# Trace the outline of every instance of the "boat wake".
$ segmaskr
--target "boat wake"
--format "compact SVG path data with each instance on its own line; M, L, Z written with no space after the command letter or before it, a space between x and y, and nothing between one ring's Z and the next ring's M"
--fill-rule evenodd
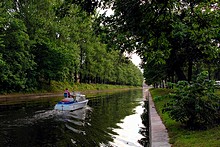
M43 122L50 120L50 122L62 122L66 123L73 124L76 126L82 126L85 124L85 120L87 116L87 113L92 111L92 109L88 106L87 106L84 108L73 111L65 111L47 110L42 110L34 112L34 114L28 114L23 118L14 118L10 120L2 120L1 124L0 126L3 127L5 126L10 127L20 127L29 125L33 125L38 123Z

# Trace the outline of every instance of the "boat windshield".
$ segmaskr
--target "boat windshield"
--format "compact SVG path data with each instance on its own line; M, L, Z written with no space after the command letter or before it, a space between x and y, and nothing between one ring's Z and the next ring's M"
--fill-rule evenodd
M73 96L75 96L77 102L78 101L84 101L85 99L85 95L84 95L79 92L73 92Z

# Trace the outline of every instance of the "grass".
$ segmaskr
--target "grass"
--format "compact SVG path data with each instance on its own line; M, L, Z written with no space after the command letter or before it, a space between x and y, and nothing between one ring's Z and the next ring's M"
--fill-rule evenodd
M220 89L216 89L215 92L216 94L220 96Z
M62 91L67 88L71 91L83 91L92 90L96 90L117 89L131 88L135 88L135 86L118 85L101 84L91 84L79 83L75 83L71 84L63 82L59 82L53 81L50 86L50 90L54 92L57 92Z
M172 90L166 89L150 89L151 94L152 96L158 113L161 117L163 122L166 127L167 128L170 139L170 143L171 143L173 147L219 147L220 145L220 126L211 129L194 131L186 129L185 127L178 122L175 121L170 118L167 113L162 113L162 111L164 104L168 102L170 98L162 96L169 94ZM215 92L220 95L220 89Z
M135 86L121 85L100 84L95 84L77 83L59 82L55 81L51 81L50 85L46 85L46 84L41 87L41 89L37 90L38 89L32 90L31 90L24 92L16 92L4 93L0 93L0 97L2 95L9 95L18 96L21 94L28 94L51 93L58 93L63 92L67 87L72 93L72 91L89 92L90 94L90 91L96 92L105 91L109 91L124 90L138 88L138 89L143 87L139 86Z
M3 105L19 104L17 103L23 102L23 100L33 99L34 97L36 100L36 96L42 95L55 96L62 93L67 87L71 93L73 91L77 92L81 92L86 95L87 98L94 98L94 96L99 96L104 95L107 93L109 94L126 90L135 89L140 89L143 87L139 86L135 86L119 85L99 84L93 84L77 83L71 84L67 82L60 82L52 81L50 85L42 86L42 89L40 90L35 90L27 92L22 92L14 93L16 92L10 93L6 93L0 94L0 106L3 102L5 104ZM6 98L6 102L5 100Z

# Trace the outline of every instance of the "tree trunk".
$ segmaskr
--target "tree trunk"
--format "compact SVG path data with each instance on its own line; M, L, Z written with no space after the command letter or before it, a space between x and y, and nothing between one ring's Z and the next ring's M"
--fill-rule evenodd
M78 73L76 68L75 66L74 78L74 82L79 83L80 82Z
M176 66L175 69L176 74L178 79L178 81L185 80L186 80L186 77L183 72L181 68L179 67L181 66Z

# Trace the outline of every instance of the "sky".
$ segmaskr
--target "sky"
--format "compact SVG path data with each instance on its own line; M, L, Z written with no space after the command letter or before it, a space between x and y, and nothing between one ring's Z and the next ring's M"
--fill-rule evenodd
M131 58L130 60L134 63L132 64L135 64L141 71L143 74L143 69L140 68L141 59L140 58L136 53L132 53Z
M140 57L136 54L134 54L136 53L132 54L131 58L132 56L131 60L136 66L140 66L138 65L142 62L141 61Z

